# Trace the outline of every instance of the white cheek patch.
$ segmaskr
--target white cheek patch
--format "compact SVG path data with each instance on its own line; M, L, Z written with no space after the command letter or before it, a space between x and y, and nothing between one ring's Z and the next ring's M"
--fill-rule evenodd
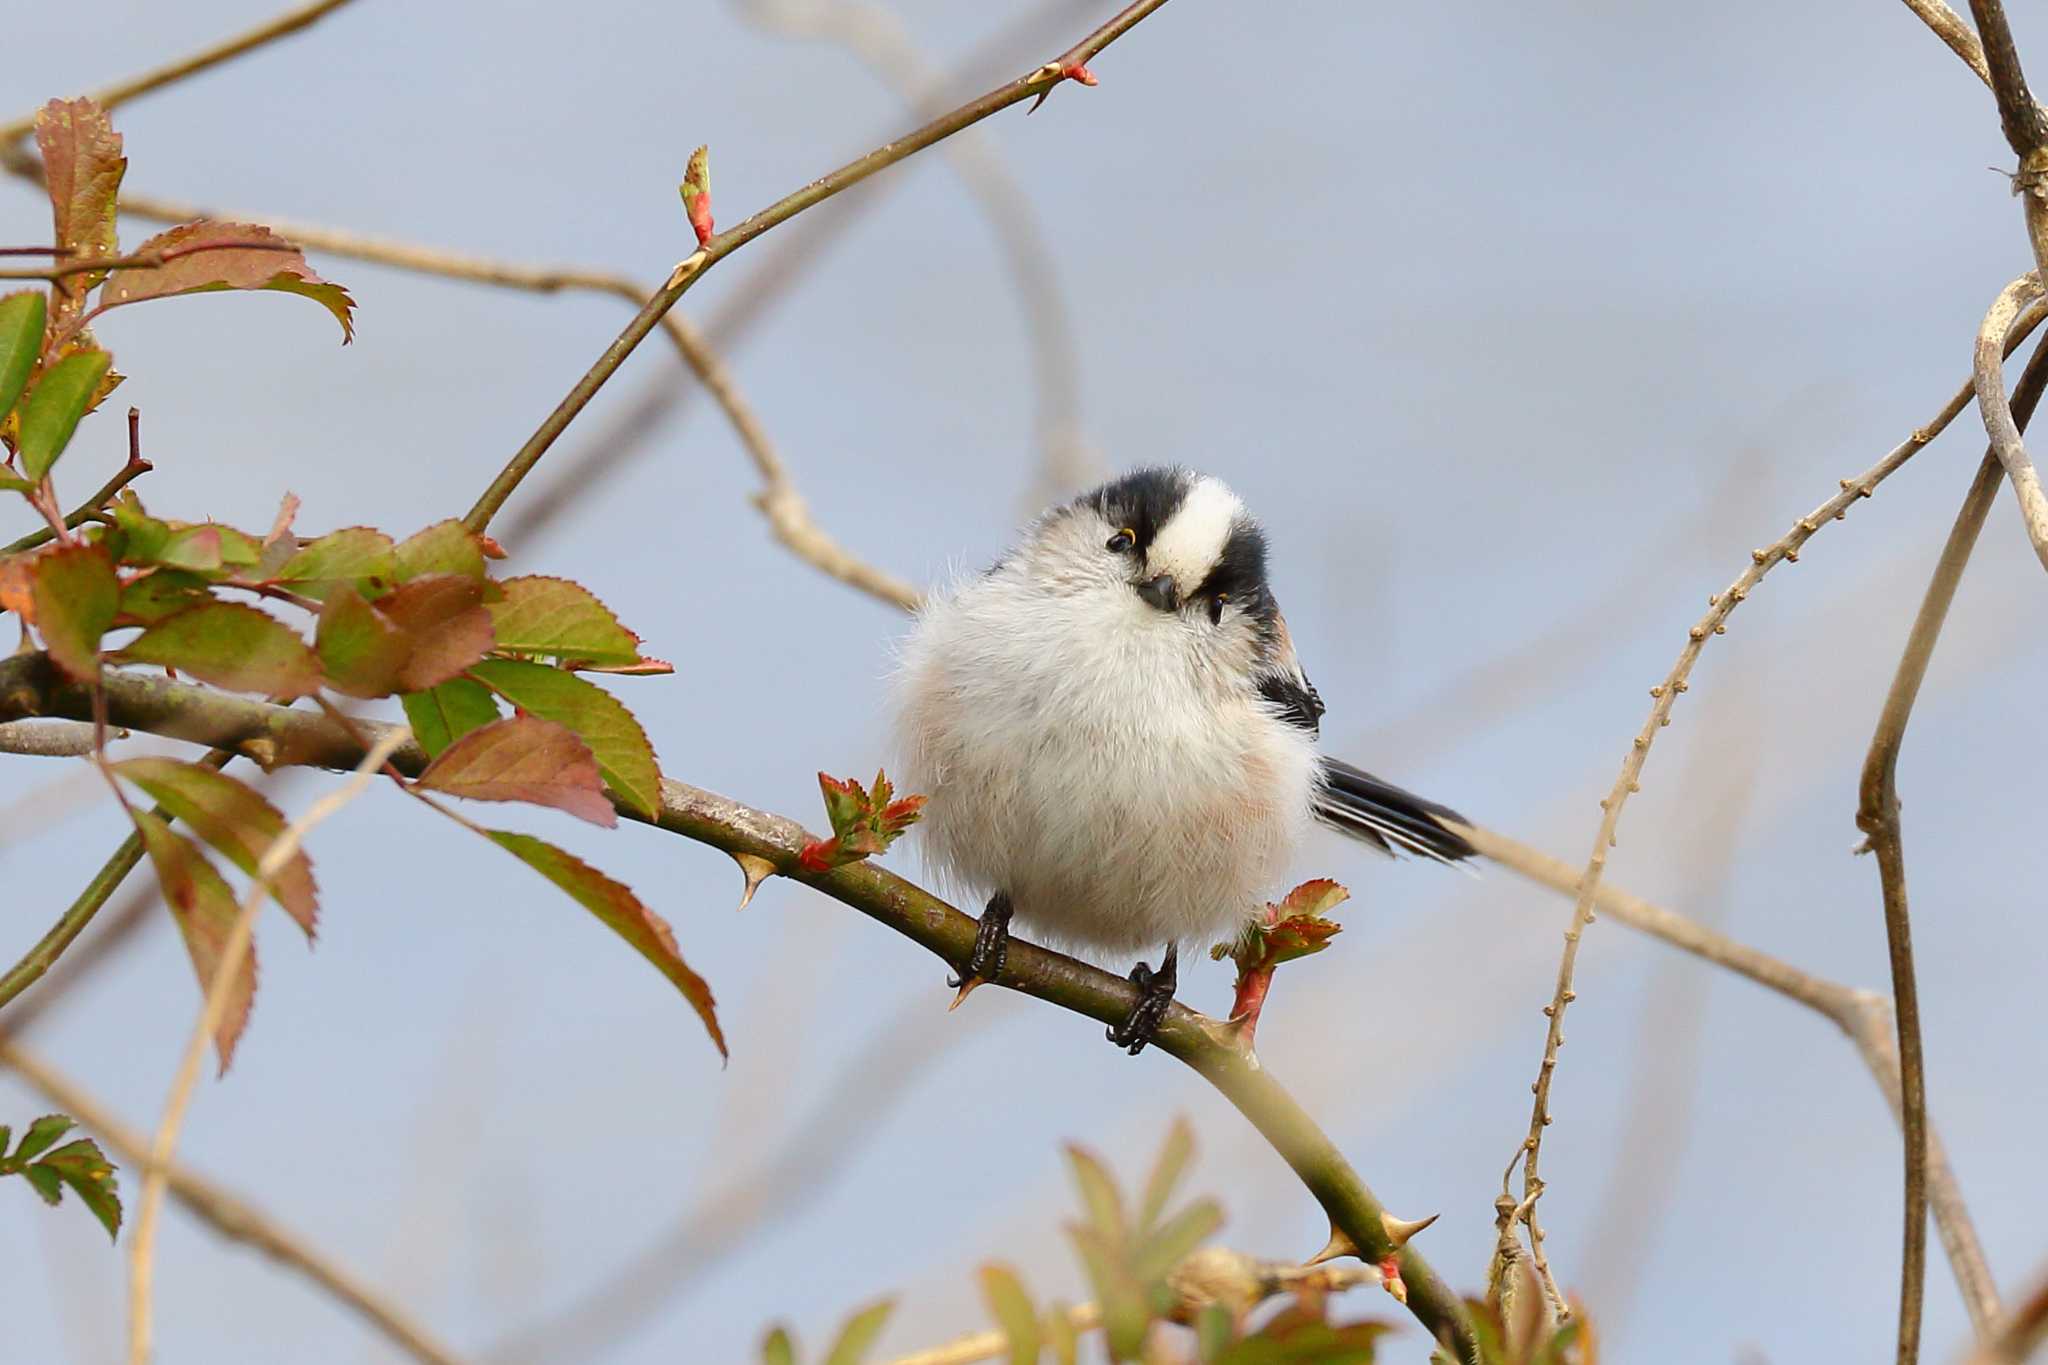
M1155 535L1147 553L1147 567L1152 574L1171 574L1184 595L1194 593L1220 558L1236 521L1245 514L1241 500L1221 481L1205 476L1196 481L1181 504Z

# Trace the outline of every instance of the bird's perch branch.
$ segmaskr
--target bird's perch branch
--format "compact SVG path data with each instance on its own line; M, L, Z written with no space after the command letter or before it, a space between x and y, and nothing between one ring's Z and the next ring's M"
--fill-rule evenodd
M1408 1291L1408 1308L1434 1336L1470 1349L1470 1328L1464 1304L1412 1246L1396 1247L1386 1228L1386 1209L1315 1122L1224 1026L1176 1003L1159 1028L1157 1046L1207 1079L1262 1133L1368 1263L1396 1256ZM729 853L763 859L781 874L839 900L957 966L971 952L977 921L919 887L868 861L815 873L802 867L799 855L815 837L795 822L665 778L656 826ZM351 729L323 715L242 699L163 679L108 669L102 680L108 720L136 729L233 750L265 762L352 770L392 727L357 721ZM1131 982L1022 940L1013 941L1002 972L993 982L1109 1025L1126 1018L1138 998ZM0 662L0 720L91 712L89 690L65 681L44 654L21 654ZM401 773L417 774L428 760L416 742L407 740L390 757ZM640 818L620 804L620 815Z

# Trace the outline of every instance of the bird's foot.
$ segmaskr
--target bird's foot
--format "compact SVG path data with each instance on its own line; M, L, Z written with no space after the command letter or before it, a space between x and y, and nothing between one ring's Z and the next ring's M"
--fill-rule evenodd
M1153 1040L1157 1029L1173 999L1177 984L1177 945L1169 943L1160 968L1155 972L1143 961L1130 971L1129 980L1141 989L1139 999L1122 1022L1109 1028L1105 1035L1114 1044L1136 1057Z
M948 977L948 985L957 988L957 993L948 1010L957 1008L974 989L995 979L1002 972L1007 952L1012 905L1006 894L998 893L989 900L979 920L975 941L960 977Z

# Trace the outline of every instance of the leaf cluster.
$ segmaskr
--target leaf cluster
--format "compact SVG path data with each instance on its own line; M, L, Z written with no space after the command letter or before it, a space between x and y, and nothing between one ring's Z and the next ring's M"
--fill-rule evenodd
M0 1124L0 1176L21 1175L50 1206L59 1205L64 1189L69 1187L112 1237L118 1236L123 1211L114 1177L114 1168L94 1141L86 1137L55 1145L76 1125L72 1117L55 1113L33 1120L12 1152L8 1151L11 1129Z
M917 795L898 798L885 772L879 771L871 788L864 787L856 780L835 778L820 771L818 779L833 834L831 838L811 841L800 851L799 862L806 871L821 872L882 853L920 817L927 798Z

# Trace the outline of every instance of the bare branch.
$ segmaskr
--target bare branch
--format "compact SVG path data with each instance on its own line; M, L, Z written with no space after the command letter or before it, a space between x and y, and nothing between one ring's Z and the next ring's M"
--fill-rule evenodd
M1820 978L1604 881L1596 890L1597 911L1712 964L1731 971L1811 1009L1835 1023L1850 1038L1880 1086L1896 1120L1903 1116L1900 1067L1893 1040L1891 1007L1886 998ZM1930 1122L1927 1132L1929 1196L1959 1290L1980 1334L1998 1315L1998 1301L1994 1282L1945 1151ZM1569 898L1578 896L1582 869L1487 828L1460 825L1459 830L1487 859Z
M1971 0L1970 6L1988 69L1988 81L1996 99L2008 143L2024 163L2030 154L2048 147L2048 113L2033 99L2021 66L2014 40L2001 0Z
M344 4L349 0L313 0L246 31L160 67L92 92L89 97L104 109L110 109L142 95L197 74L305 28ZM0 126L0 147L11 147L34 129L34 112Z
M174 1162L165 1169L167 1190L187 1210L224 1237L249 1246L297 1272L357 1312L397 1347L425 1365L460 1365L460 1358L384 1297L269 1217L252 1203ZM10 1039L0 1037L0 1066L8 1067L132 1166L148 1160L148 1137L122 1123L66 1077Z
M1877 725L1862 772L1857 819L1878 862L1893 985L1901 1082L1901 1119L1904 1136L1904 1234L1897 1360L1906 1365L1918 1358L1924 1284L1927 1195L1927 1123L1923 1053L1895 770L1910 716L1954 596L1996 494L2001 462L2011 472L2006 445L2017 451L2020 432L2048 383L2048 348L2037 347L2019 385L2015 412L2005 407L1996 351L2002 333L1991 339L1989 363L1998 392L1996 408L2011 441L2003 442L1987 408L1987 425L1993 428L1993 449L1986 453L1965 497L1915 619ZM2031 274L2016 283L2032 285L2031 290L2006 290L1985 323L2009 325L2022 297L2039 298L2039 281ZM1979 334L1977 384L1981 400L1985 391L1986 344Z
M2044 1275L2009 1318L2000 1322L1994 1335L1969 1357L1963 1365L2020 1365L2037 1358L2041 1348L2048 1343L2048 1275Z
M1308 1114L1224 1025L1175 1003L1159 1028L1158 1047L1204 1077L1256 1127L1368 1262L1396 1256L1409 1293L1407 1307L1436 1338L1467 1349L1471 1339L1466 1307L1412 1245L1395 1246L1378 1199ZM912 883L864 860L820 873L804 868L800 854L814 837L797 823L664 778L656 826L727 852L763 859L785 877L823 892L925 948L951 965L970 953L978 922ZM108 669L101 682L108 719L130 727L267 755L269 762L353 769L363 762L366 744L396 738L389 762L408 776L424 769L427 755L400 728L359 721L347 726L330 717L236 697L181 683ZM993 982L1106 1024L1124 1020L1137 998L1133 983L1064 955L1014 939L1002 974ZM0 721L31 715L63 715L92 706L89 690L65 680L42 653L0 659ZM646 818L615 800L621 816Z
M1973 382L1980 410L1993 451L2004 468L2018 500L2026 532L2044 566L2048 569L2048 498L2025 447L2004 391L2002 360L2016 343L2011 330L2023 310L2037 310L2044 293L2039 275L2030 272L2017 278L2002 291L1984 318L1977 337L1974 355Z
M155 1241L172 1155L205 1053L223 1020L248 948L256 915L270 891L270 881L297 852L307 833L363 792L394 752L411 739L408 728L386 727L357 765L349 782L318 800L274 838L258 861L255 876L220 949L218 961L143 1164L143 1184L130 1246L131 1278L128 1358L130 1365L147 1365L152 1351L152 1295Z
M1905 4L1990 88L1995 89L1984 51L1975 34L1954 10L1942 0L1904 0Z
M548 449L623 362L702 275L722 259L770 229L968 126L1027 99L1041 99L1167 1L1136 0L1061 56L806 185L730 229L714 235L675 268L669 278L508 462L463 519L471 530L481 532Z
M1516 1152L1523 1169L1522 1196L1508 1207L1525 1209L1533 1262L1557 1311L1569 1311L1549 1267L1535 1210L1543 1189L1538 1168L1543 1134L1552 1121L1549 1100L1566 1011L1574 998L1573 977L1581 937L1594 918L1594 908L1609 849L1614 846L1620 811L1636 789L1650 748L1660 730L1669 723L1672 709L1708 639L1725 631L1725 620L1771 569L1781 562L1796 562L1804 545L1827 521L1842 519L1853 502L1871 495L1876 486L1943 431L1968 402L1972 385L1964 384L1929 425L1918 430L1861 475L1840 480L1840 491L1802 519L1772 545L1752 551L1751 562L1726 590L1709 598L1709 611L1690 629L1688 641L1664 680L1650 689L1654 704L1605 800L1592 853L1581 876L1550 1003L1545 1010L1548 1020L1528 1130ZM2048 314L2039 297L2027 304L2004 343L2007 352ZM1512 1158L1503 1179L1503 1198L1516 1160Z
M56 721L15 721L0 726L0 753L37 757L83 757L95 752L94 733L92 725L82 722Z

